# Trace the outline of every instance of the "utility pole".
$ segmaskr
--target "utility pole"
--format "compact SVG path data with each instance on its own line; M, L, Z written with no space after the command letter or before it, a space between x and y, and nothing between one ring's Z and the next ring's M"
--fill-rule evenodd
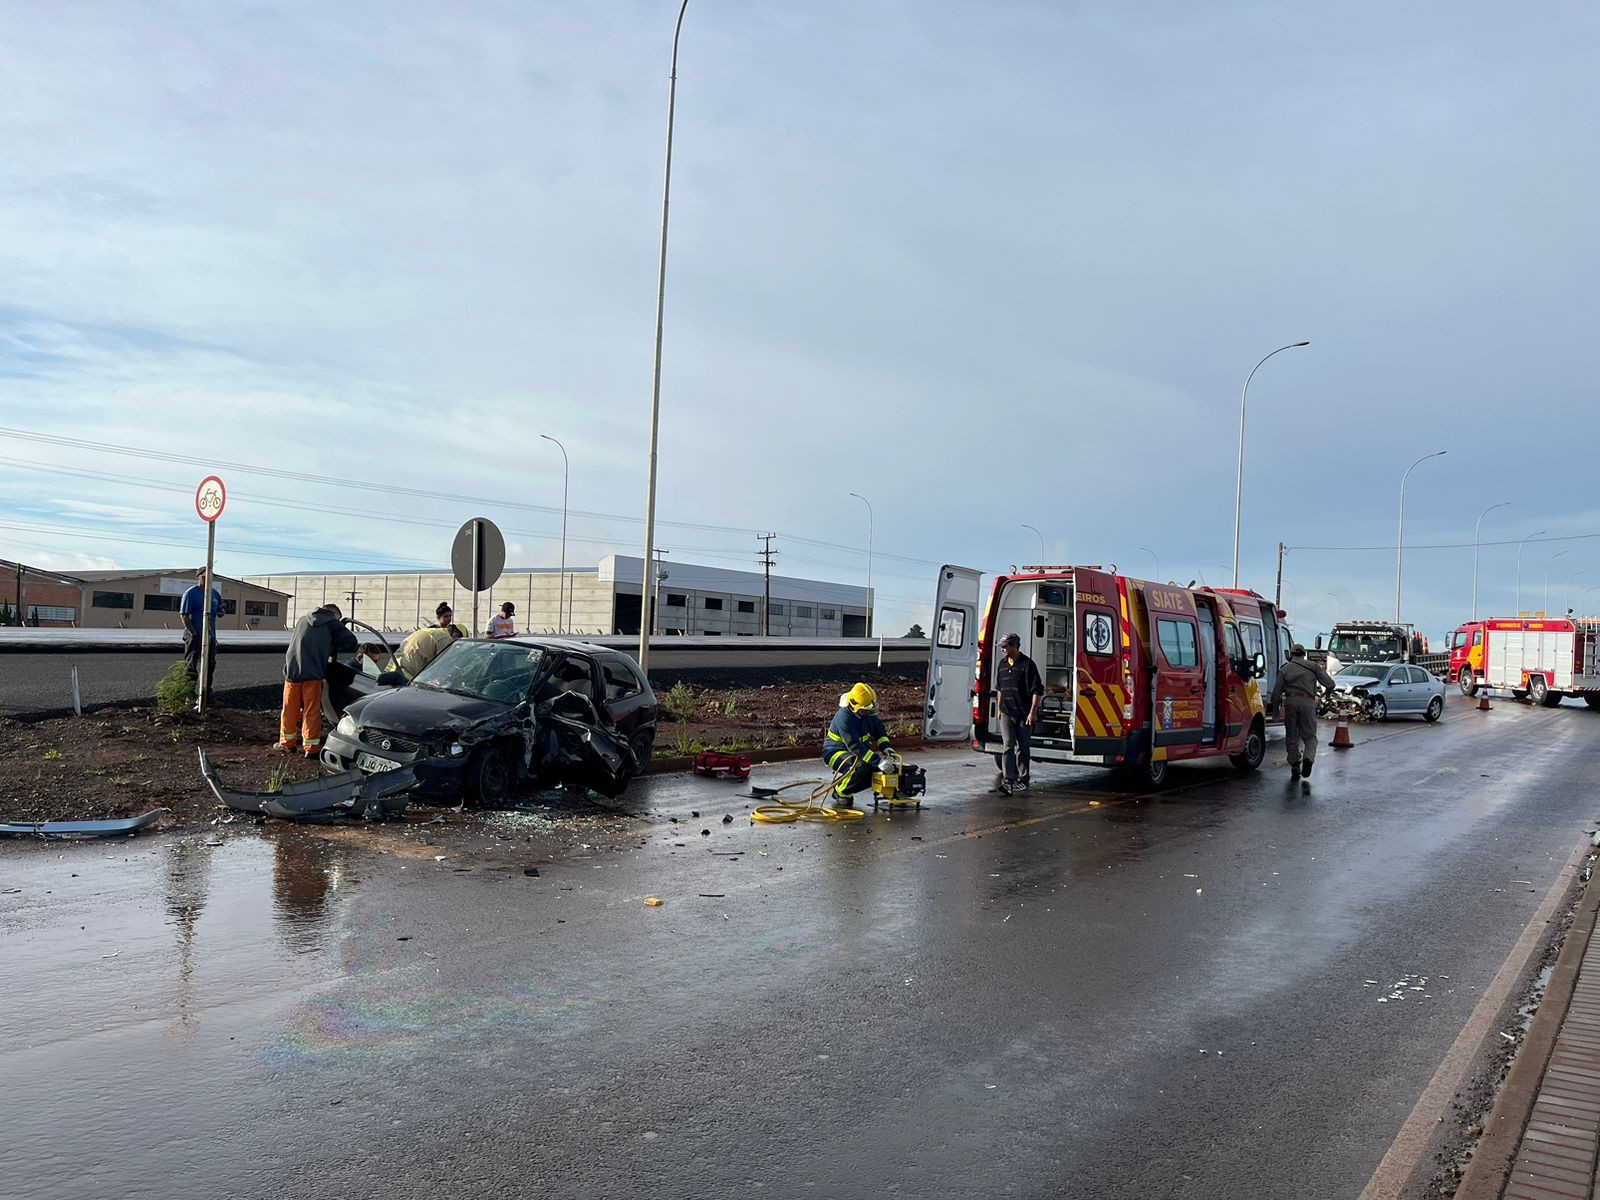
M1277 571L1277 578L1274 602L1275 608L1281 609L1281 598L1283 583L1283 573L1285 550L1285 545L1281 540L1278 544Z
M771 549L771 542L777 535L773 533L757 535L757 539L764 542L763 548L757 552L764 569L764 589L761 622L761 633L763 637L769 636L769 623L771 602L770 597L770 575L776 553Z
M649 617L641 624L647 636L660 636L660 591L662 582L669 577L660 558L670 551L655 548L653 592L644 598L650 609Z
M356 613L356 604L361 593L357 591L353 590L344 594L349 602L350 608L348 616L354 620Z

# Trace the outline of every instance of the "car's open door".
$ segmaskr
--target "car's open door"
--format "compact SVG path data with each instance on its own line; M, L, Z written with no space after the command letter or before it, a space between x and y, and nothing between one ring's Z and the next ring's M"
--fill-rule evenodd
M934 623L927 684L924 736L926 740L965 740L970 734L972 723L972 691L975 675L980 612L979 589L982 572L946 564L939 572L934 611Z

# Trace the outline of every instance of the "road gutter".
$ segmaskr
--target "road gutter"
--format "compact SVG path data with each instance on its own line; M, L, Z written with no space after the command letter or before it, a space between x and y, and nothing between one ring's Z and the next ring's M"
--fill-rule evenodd
M1506 1186L1569 1008L1600 912L1600 887L1586 886L1575 908L1574 918L1539 1007L1514 1061L1456 1196L1458 1200L1498 1200ZM1578 855L1587 854L1591 847L1586 839Z
M1543 940L1575 878L1579 863L1591 848L1586 838L1564 865L1541 904L1477 1004L1360 1196L1358 1200L1389 1200L1400 1195L1426 1156L1429 1146L1452 1101L1464 1082Z

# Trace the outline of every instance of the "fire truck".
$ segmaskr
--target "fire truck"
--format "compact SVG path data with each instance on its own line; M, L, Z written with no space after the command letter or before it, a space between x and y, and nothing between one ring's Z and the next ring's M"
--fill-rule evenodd
M981 595L982 572L948 564L939 572L923 734L930 740L970 740L973 750L999 757L1001 742L993 673L1002 639L1013 632L1039 668L1046 691L1029 749L1032 762L1090 764L1121 768L1139 788L1156 788L1164 782L1169 762L1226 755L1242 771L1256 770L1266 754L1264 699L1287 655L1289 638L1276 605L1251 591L1182 587L1135 579L1095 566L1030 567L996 578L985 600Z
M1600 706L1600 622L1589 620L1512 618L1483 620L1464 624L1455 631L1451 642L1449 674L1465 696L1473 696L1479 687L1507 689L1516 697L1547 707L1556 707L1566 695L1581 696L1592 709Z

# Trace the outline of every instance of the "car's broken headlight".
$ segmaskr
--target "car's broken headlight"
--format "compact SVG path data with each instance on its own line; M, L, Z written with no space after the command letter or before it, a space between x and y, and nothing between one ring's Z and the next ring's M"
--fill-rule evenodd
M459 757L465 753L465 747L459 742L451 742L447 748L449 755Z
M347 714L341 717L336 727L336 732L347 737L355 737L357 733L357 726L354 718L351 715Z

